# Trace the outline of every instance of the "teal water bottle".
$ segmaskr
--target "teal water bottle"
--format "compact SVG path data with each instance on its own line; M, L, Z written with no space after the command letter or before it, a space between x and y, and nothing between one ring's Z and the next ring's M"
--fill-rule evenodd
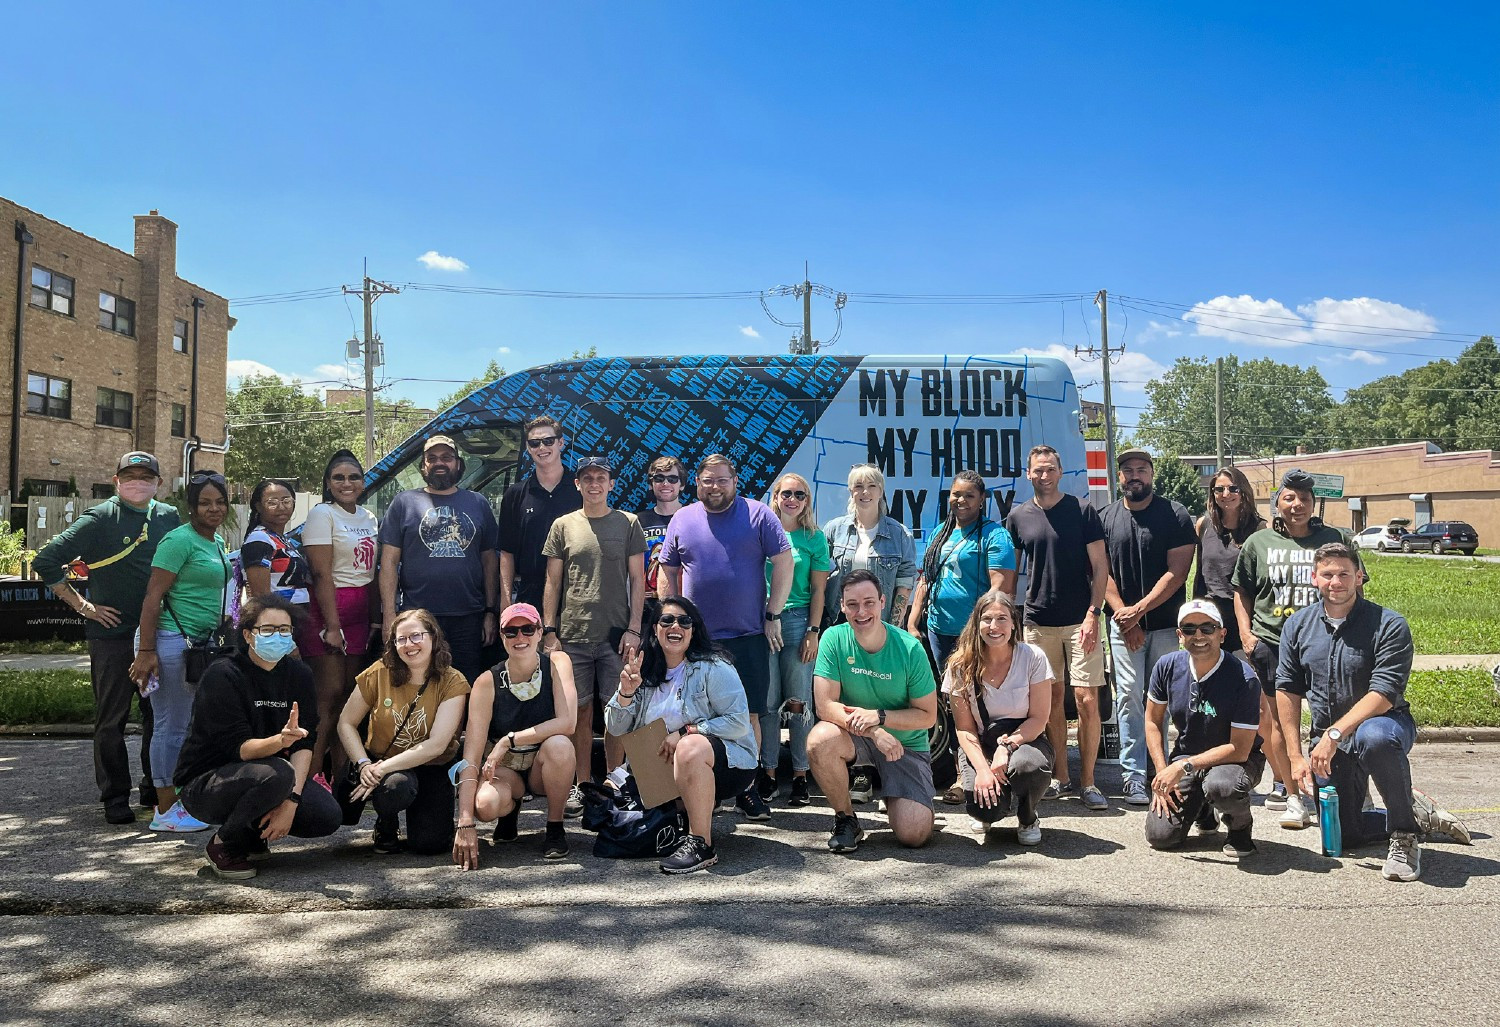
M1342 842L1338 794L1334 786L1327 785L1318 790L1318 798L1321 843L1323 855L1333 857L1342 857Z

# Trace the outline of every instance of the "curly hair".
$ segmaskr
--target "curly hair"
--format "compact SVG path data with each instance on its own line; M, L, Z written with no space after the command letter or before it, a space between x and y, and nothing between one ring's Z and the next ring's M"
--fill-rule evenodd
M286 613L290 619L294 630L300 627L306 616L303 608L275 594L267 594L253 597L244 603L240 608L237 623L236 639L241 650L246 650L248 646L244 639L243 633L256 627L261 616L268 611L275 610Z
M432 643L432 654L428 677L442 677L452 665L452 657L449 645L433 615L425 609L418 608L400 612L394 620L381 655L381 661L390 672L393 686L401 687L410 681L410 669L400 655L395 640L402 624L415 619L430 636Z

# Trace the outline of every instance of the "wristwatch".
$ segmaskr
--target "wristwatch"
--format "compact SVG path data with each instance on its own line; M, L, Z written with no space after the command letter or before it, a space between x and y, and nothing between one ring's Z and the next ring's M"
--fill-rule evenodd
M1087 611L1087 614L1091 616L1097 616L1100 612L1100 608L1096 606L1090 606Z
M1194 773L1194 766L1191 760L1184 760L1183 765L1184 773L1189 775Z
M776 622L781 620L782 614L780 613L774 613L767 611L765 615L766 622Z
M886 723L887 717L887 711L881 708L878 712L878 724L883 727Z
M1343 740L1344 734L1340 729L1334 726L1330 726L1326 732L1327 737L1333 741L1337 745Z
M558 632L558 628L555 626L547 626L543 628L543 635L551 634L555 634Z
M805 630L808 634L820 632L820 626L815 625L811 625Z

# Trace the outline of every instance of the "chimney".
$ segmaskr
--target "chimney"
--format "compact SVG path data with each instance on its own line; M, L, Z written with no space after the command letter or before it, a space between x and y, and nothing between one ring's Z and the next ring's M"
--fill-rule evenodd
M134 255L140 261L144 273L168 281L175 279L176 232L178 226L152 209L149 214L135 216L135 234Z

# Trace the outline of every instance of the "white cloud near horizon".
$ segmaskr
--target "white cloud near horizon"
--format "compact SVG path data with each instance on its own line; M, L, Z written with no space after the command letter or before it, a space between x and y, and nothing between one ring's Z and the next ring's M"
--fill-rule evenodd
M1437 321L1429 315L1396 303L1365 297L1341 300L1327 297L1296 306L1295 311L1276 299L1258 300L1248 294L1235 297L1224 295L1197 304L1182 317L1194 325L1194 335L1250 345L1288 348L1311 342L1353 342L1378 338L1367 329L1379 328L1414 336L1436 331ZM1347 359L1371 361L1375 354L1361 350L1365 357L1352 356ZM1399 335L1384 336L1393 342L1408 341Z
M265 364L258 361L247 359L235 359L227 361L226 367L227 377L231 382L235 382L244 377L272 375L280 378L284 381L290 382L292 376L286 375Z
M509 355L512 351L509 346L500 346L496 348L498 353L502 355Z
M747 325L738 327L740 334L749 338L760 338L760 334L753 326Z
M259 361L248 359L234 359L226 362L226 376L231 388L236 388L244 377L273 375L288 384L299 381L303 392L310 395L320 394L327 388L339 388L348 377L348 372L343 365L326 364L317 366L311 374L291 374L280 371ZM332 385L325 384L331 380L336 383Z
M441 254L434 250L429 250L416 259L430 270L449 272L460 272L468 270L469 265L457 257Z
M1127 349L1125 353L1113 359L1111 364L1112 384L1119 390L1143 393L1146 383L1163 375L1169 369L1142 353ZM1024 354L1062 359L1070 368L1081 391L1099 380L1102 372L1100 360L1077 355L1072 348L1052 343L1044 349L1022 347L1019 352Z
M1343 354L1335 354L1325 359L1325 362L1336 362L1341 361L1362 363L1373 366L1387 363L1387 357L1364 350L1359 349Z

